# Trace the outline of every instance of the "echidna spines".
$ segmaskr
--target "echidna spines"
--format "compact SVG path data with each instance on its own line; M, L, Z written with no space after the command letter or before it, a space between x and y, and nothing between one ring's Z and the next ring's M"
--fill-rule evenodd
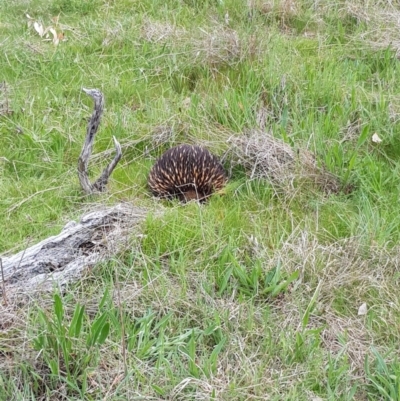
M225 185L227 178L225 171L217 157L212 154L206 148L194 145L183 144L172 148L166 151L157 161L149 173L148 184L151 191L155 196L166 198L178 197L181 201L187 201L193 199L204 200L208 197L215 191L220 189Z

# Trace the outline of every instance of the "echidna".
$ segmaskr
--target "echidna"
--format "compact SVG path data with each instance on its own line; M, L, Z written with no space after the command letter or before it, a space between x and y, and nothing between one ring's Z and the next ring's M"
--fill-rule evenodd
M196 200L205 201L213 192L222 188L225 184L227 180L227 176L223 167L216 156L212 154L205 148L193 145L183 144L168 150L160 157L152 168L149 175L148 184L152 193L156 196L163 198L170 198L177 197L184 202L195 199Z

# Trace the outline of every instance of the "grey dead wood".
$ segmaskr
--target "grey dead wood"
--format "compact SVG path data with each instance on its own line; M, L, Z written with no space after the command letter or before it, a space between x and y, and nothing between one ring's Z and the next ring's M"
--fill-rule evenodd
M103 171L99 178L92 184L88 177L88 170L89 160L92 152L94 140L100 124L100 122L104 108L104 95L97 89L87 89L83 88L84 92L93 98L94 102L94 109L88 124L85 141L80 155L78 161L78 175L81 187L88 194L105 191L109 178L122 156L121 146L113 135L113 139L116 153L114 158Z
M50 237L12 256L0 256L1 268L1 280L0 295L5 303L15 295L28 294L38 290L48 290L54 287L62 287L72 281L79 280L83 272L100 261L108 260L124 249L129 246L129 239L136 226L145 216L145 210L128 204L119 204L112 207L102 207L85 214L79 223L69 222L64 228L59 235ZM104 96L99 90L83 88L84 92L94 99L94 109L88 124L86 138L78 162L78 175L82 189L88 194L105 191L108 179L122 156L121 147L117 140L113 137L116 151L116 155L103 171L99 178L92 184L88 177L88 166L93 147L93 142L99 126L104 107Z
M85 214L78 223L72 221L68 223L58 235L50 237L9 257L2 256L4 282L0 287L1 298L5 298L4 290L8 299L12 298L17 295L33 293L38 290L43 291L50 290L56 287L64 287L67 283L81 279L83 273L100 261L109 260L119 252L129 247L132 242L128 240L135 232L139 234L137 226L146 215L146 210L127 204L119 204L112 207L105 207Z

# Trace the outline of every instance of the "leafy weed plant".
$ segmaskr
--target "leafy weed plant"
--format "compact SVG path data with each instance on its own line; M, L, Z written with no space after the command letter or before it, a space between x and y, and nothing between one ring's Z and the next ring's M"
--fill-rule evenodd
M110 329L110 325L107 312L99 313L92 322L90 322L83 306L78 303L74 310L71 320L67 321L62 299L59 295L54 294L54 310L50 316L43 310L39 310L37 319L39 332L33 340L33 347L39 354L49 371L50 382L58 383L63 380L70 389L76 390L76 382L82 383L79 391L81 395L86 394L88 375L91 369L96 365L96 359L98 352L98 347L106 342Z

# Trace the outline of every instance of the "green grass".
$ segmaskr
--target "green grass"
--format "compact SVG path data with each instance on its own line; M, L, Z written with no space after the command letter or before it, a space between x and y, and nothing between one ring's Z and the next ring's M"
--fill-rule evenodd
M125 200L149 210L138 237L132 235L130 250L103 262L64 292L45 295L24 305L2 305L0 315L0 400L127 400L139 399L278 400L399 400L399 265L400 215L397 210L400 195L399 174L400 68L396 54L399 8L386 2L282 0L267 1L131 0L114 1L18 0L0 3L0 81L0 252L15 252L59 232L68 221L78 218L93 203L113 204ZM145 179L155 159L169 147L182 142L208 142L219 156L229 149L228 137L256 127L261 99L266 110L266 122L269 132L297 149L308 148L327 169L355 188L351 194L327 195L296 183L290 193L266 180L250 180L241 167L235 166L224 196L215 196L205 205L162 202L164 212L148 192ZM80 88L99 87L106 96L106 108L89 167L94 178L109 160L106 151L113 148L112 134L123 144L123 156L104 195L86 198L79 189L76 167L93 103ZM57 47L37 35L25 14L65 35ZM367 302L368 314L357 316L360 304ZM378 144L371 141L374 132L383 140Z

